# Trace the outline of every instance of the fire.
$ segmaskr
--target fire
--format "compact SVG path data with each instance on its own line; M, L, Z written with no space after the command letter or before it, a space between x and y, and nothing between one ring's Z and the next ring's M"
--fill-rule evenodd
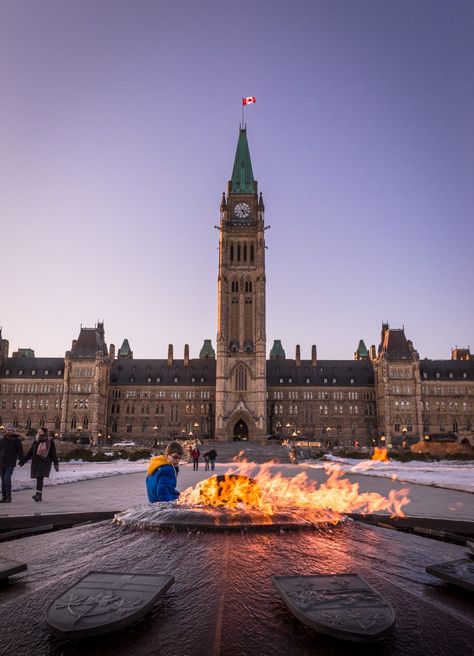
M338 523L344 514L353 512L370 513L381 511L389 512L393 516L404 517L403 508L409 502L407 489L391 490L387 498L375 492L359 493L359 485L344 478L340 467L336 464L325 464L327 481L319 486L303 472L293 477L285 477L280 472L274 473L270 472L273 462L258 466L254 463L244 463L240 465L238 474L230 470L222 476L213 476L192 488L188 488L181 493L178 503L220 507L225 507L231 512L254 510L267 515L272 515L284 509L300 510L323 521ZM255 473L257 466L259 470Z
M388 454L387 448L382 448L374 447L374 452L372 456L371 460L377 461L388 462L390 461Z

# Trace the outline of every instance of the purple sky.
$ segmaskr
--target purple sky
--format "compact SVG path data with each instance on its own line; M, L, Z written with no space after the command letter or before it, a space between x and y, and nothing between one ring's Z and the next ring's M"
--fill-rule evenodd
M1 326L11 348L32 347L38 356L62 355L83 326L105 320L106 340L119 346L127 336L136 357L166 357L168 343L174 343L175 357L181 357L186 342L195 358L205 338L216 337L217 244L220 197L231 174L241 114L241 96L255 95L258 103L245 110L254 173L265 198L267 224L267 346L279 337L290 358L300 343L303 358L309 358L311 344L317 343L319 358L351 358L360 338L369 346L378 342L382 318L405 330L422 357L449 358L452 345L474 347L474 173L474 3L470 0L322 0L297 1L157 0L84 0L80 1L4 0L0 4L0 108Z

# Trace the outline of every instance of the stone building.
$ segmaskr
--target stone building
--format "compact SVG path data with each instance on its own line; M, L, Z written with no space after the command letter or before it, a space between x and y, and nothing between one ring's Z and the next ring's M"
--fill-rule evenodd
M20 433L29 433L43 425L61 437L99 441L129 438L138 443L155 439L209 437L221 440L244 439L263 440L270 436L289 436L307 438L335 446L386 444L390 446L420 439L425 435L452 434L463 440L473 440L474 362L469 349L452 349L450 360L421 360L403 328L395 329L383 322L380 344L369 349L361 339L352 360L318 360L316 345L311 346L311 359L302 359L300 345L296 346L294 359L287 357L281 342L276 339L267 358L266 329L265 206L253 174L246 129L241 127L230 181L220 203L216 354L210 340L205 340L198 358L191 358L186 344L182 358L175 358L173 345L169 345L166 359L136 359L127 338L115 354L115 345L106 345L104 325L101 321L94 328L82 328L64 357L36 358L34 350L24 347L9 355L9 342L0 335L0 423L12 422Z

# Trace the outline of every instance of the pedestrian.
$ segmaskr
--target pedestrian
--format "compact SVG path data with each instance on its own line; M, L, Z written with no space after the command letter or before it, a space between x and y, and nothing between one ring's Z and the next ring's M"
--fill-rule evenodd
M54 465L55 471L59 472L59 464L54 440L45 428L39 428L37 432L36 437L28 452L19 465L22 466L31 459L31 478L36 478L36 492L31 498L36 502L42 502L43 478L49 478L51 470L51 466Z
M178 465L183 453L183 448L179 442L171 442L166 446L165 455L155 456L151 458L147 469L146 486L149 503L153 503L161 501L173 501L178 498L180 493L176 488L178 472Z
M217 456L217 453L215 449L213 447L208 453L210 462L211 470L214 471L215 469L215 464Z
M199 469L199 465L200 451L197 444L195 444L193 449L191 453L193 461L193 471L195 471Z
M205 464L205 470L208 471L209 469L209 452L205 452L203 455L204 460Z
M18 435L14 431L13 424L7 423L5 427L5 433L0 439L0 472L2 492L0 503L9 503L12 501L11 492L11 480L13 472L18 460L22 463L23 455L23 449L21 441Z

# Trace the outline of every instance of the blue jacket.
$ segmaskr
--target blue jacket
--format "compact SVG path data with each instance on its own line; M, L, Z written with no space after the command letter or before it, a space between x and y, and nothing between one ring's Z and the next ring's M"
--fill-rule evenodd
M156 456L151 459L147 469L146 487L149 501L153 503L160 501L172 501L178 498L180 493L176 488L177 480L176 472L174 467L165 456Z

